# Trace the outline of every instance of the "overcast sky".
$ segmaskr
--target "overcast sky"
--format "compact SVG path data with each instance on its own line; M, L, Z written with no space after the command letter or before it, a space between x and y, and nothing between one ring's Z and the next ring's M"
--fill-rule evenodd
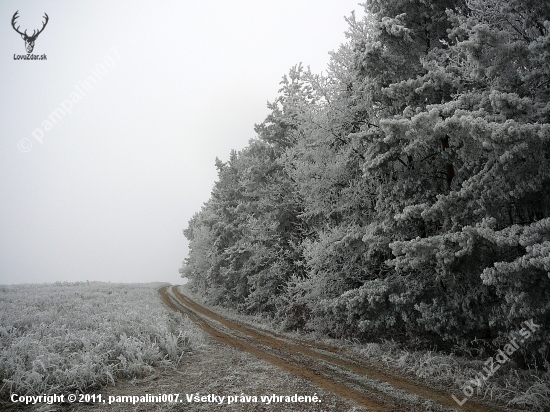
M178 271L187 253L187 242L182 233L192 215L208 200L216 176L215 157L227 160L231 149L241 150L255 134L253 127L267 116L266 103L275 99L281 78L298 62L318 73L326 69L330 52L345 41L346 21L352 10L363 15L357 0L181 1L1 1L0 13L0 284L91 280L119 282L144 282L155 281L182 282ZM36 40L33 54L47 56L47 61L14 60L14 55L26 55L24 39L11 28L12 15L18 10L17 26L29 34L42 26L44 11L49 17L48 24Z

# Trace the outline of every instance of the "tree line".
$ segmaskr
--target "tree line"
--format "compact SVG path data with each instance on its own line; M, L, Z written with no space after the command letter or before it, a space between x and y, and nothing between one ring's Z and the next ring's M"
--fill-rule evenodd
M213 303L226 305L244 312L268 314L284 328L320 332L330 336L370 340L391 339L416 347L432 347L481 354L508 341L508 333L529 318L542 326L530 342L525 343L523 357L526 363L542 365L549 360L550 310L550 3L540 0L443 0L431 3L421 0L366 0L364 18L347 17L346 42L333 52L326 72L317 75L297 64L282 80L279 94L269 106L269 116L254 128L257 134L242 151L232 151L227 163L216 159L218 178L210 198L184 229L190 252L180 272L192 280L192 287Z

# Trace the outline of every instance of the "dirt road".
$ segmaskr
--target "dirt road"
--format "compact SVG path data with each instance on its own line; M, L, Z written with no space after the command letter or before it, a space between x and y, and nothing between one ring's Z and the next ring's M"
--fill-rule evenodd
M435 411L462 410L476 412L501 411L470 399L460 407L448 393L424 386L371 365L362 364L350 358L338 348L295 339L258 329L226 318L200 305L178 291L177 287L168 287L160 290L164 302L173 309L185 313L205 331L220 341L246 351L279 367L309 380L322 388L354 402L370 411Z

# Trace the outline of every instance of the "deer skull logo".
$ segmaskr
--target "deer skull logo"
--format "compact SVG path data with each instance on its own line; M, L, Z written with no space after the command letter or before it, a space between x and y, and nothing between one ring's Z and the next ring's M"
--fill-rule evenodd
M15 27L16 21L18 17L18 11L16 11L12 19L12 26L17 33L19 33L25 42L25 46L28 53L32 53L36 39L40 33L44 30L49 20L48 14L44 13L45 22L43 22L43 27L39 30L34 30L31 36L27 35L27 29L25 32L21 32L19 29L20 26Z

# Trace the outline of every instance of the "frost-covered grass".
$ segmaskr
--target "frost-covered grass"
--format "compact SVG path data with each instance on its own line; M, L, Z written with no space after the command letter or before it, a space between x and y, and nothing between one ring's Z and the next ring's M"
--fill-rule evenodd
M63 283L40 285L0 286L0 398L5 398L10 392L22 395L60 393L71 390L84 391L114 383L117 378L142 376L151 372L154 366L177 364L185 353L202 345L204 337L201 330L187 318L166 308L163 304L157 290L163 284L119 284L93 283Z
M487 376L487 359L479 360L431 351L411 351L403 349L396 343L388 341L381 344L375 343L360 345L354 345L352 350L367 359L401 371L451 391L455 393L457 398L461 400L465 397L461 390L467 385L471 386L480 399L495 401L506 405L513 410L544 411L550 411L550 369L545 372L519 369L513 362L501 365L495 362L499 369L485 380L480 380L481 385L477 386L473 383L480 373Z

